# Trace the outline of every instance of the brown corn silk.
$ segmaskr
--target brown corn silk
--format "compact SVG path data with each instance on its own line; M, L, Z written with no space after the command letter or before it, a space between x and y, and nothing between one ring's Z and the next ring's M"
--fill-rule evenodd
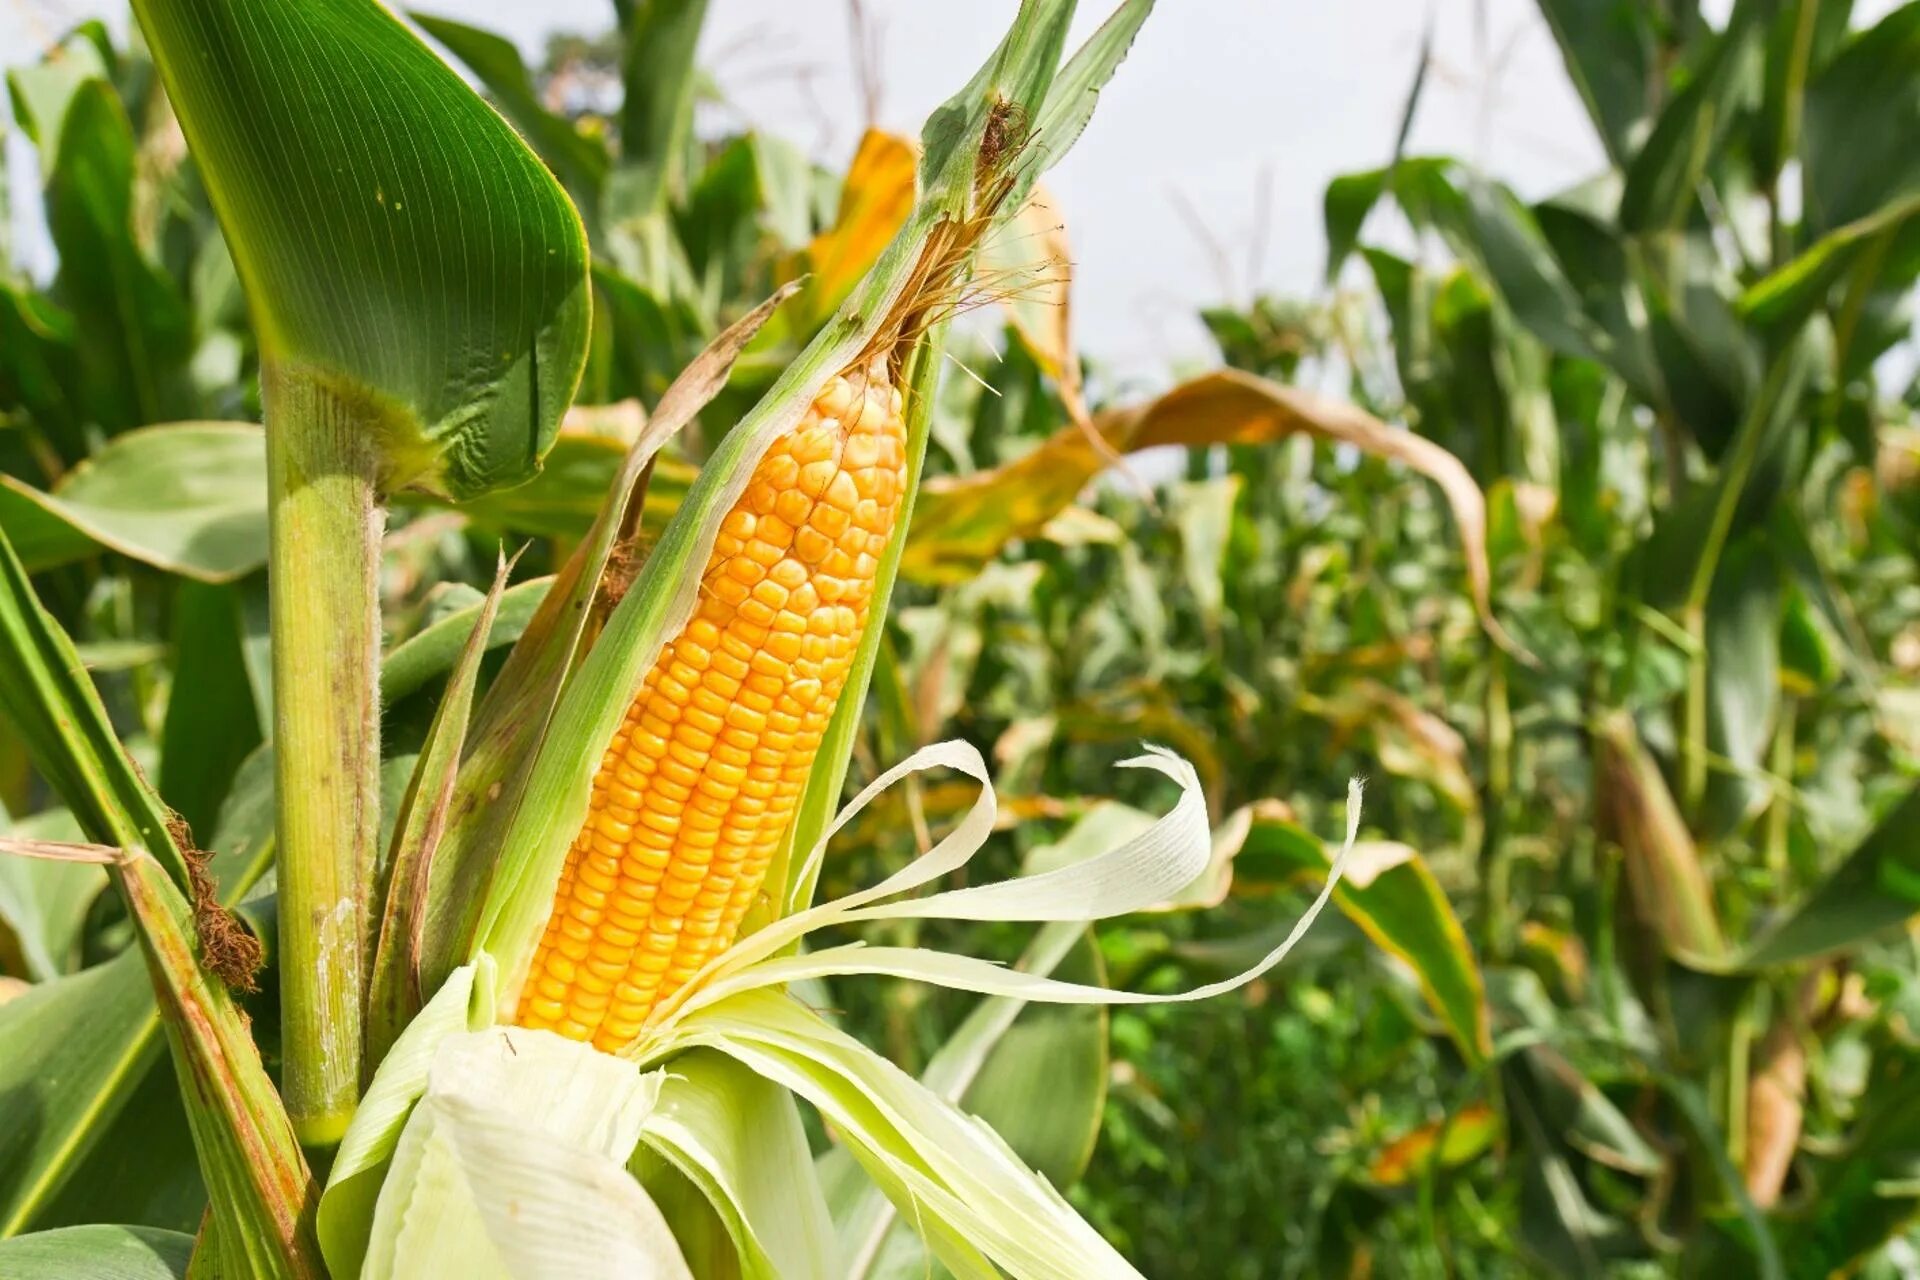
M586 822L569 851L548 922L522 989L517 1020L613 1051L638 1036L649 1013L731 942L786 832L866 626L879 560L896 521L904 487L906 444L902 403L884 356L874 356L829 382L794 429L774 441L722 525L703 573L694 614L653 664L597 769Z

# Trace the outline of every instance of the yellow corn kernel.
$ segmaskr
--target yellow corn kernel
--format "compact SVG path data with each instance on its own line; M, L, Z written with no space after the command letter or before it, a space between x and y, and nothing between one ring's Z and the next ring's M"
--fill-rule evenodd
M704 570L695 615L657 658L595 774L588 817L567 858L550 916L522 990L518 1021L615 1050L633 1038L652 1009L731 942L785 833L867 621L879 551L893 528L904 483L905 431L900 398L879 363L830 382L795 428L773 444L727 518Z

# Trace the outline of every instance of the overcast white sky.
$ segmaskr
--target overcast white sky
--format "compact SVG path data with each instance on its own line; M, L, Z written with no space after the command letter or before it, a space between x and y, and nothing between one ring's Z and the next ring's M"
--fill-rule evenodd
M1600 163L1599 147L1532 0L1162 0L1075 149L1049 179L1066 216L1077 263L1075 308L1082 345L1122 373L1151 378L1210 349L1192 312L1199 306L1270 290L1299 294L1318 288L1324 263L1320 197L1331 176L1386 162L1427 23L1434 23L1434 68L1409 146L1413 152L1447 152L1469 158L1534 197L1589 175ZM712 0L702 57L746 120L799 142L824 161L843 165L866 121L856 79L847 0ZM880 124L908 133L976 67L1011 19L1017 0L865 0L883 50ZM420 0L421 8L499 30L534 54L551 30L596 30L612 22L608 0ZM124 18L124 5L93 0L0 0L0 62L26 61L70 22L99 12ZM1112 0L1082 0L1075 41L1099 25Z

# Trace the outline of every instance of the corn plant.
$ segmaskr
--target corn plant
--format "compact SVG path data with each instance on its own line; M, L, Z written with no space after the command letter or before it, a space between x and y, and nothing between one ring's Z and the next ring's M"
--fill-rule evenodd
M724 327L648 405L590 526L523 614L504 662L482 678L512 567L503 557L489 592L431 645L446 687L384 792L381 709L398 651L382 657L381 545L389 512L406 492L461 510L535 478L594 353L593 301L647 278L669 299L699 293L666 219L686 142L692 49L703 6L661 0L628 17L633 60L661 75L627 101L618 162L532 114L548 163L396 19L368 0L296 8L140 0L134 10L190 154L250 317L264 430L232 441L264 474L268 754L250 763L272 799L223 866L148 780L0 525L0 708L84 837L6 836L7 854L106 872L139 945L85 988L9 1008L14 1040L99 1018L88 1066L110 1110L164 1035L210 1207L193 1241L102 1225L22 1237L0 1248L23 1275L87 1268L291 1275L533 1274L838 1276L872 1270L896 1217L955 1275L1137 1274L1003 1138L950 1100L993 1032L955 1043L955 1065L924 1082L900 1071L793 994L828 977L889 976L986 996L1001 1024L1023 1005L1188 1002L1240 988L1279 964L1338 882L1338 861L1318 868L1325 888L1286 937L1232 976L1176 993L1136 993L1050 976L1086 924L1174 899L1215 856L1199 777L1182 757L1156 746L1123 763L1173 783L1175 802L1145 827L1051 870L916 894L964 870L997 823L986 761L962 741L921 746L839 804L921 475L947 328L954 312L1007 285L973 278L981 250L1077 136L1152 6L1129 1L1063 59L1073 4L1030 0L978 75L927 121L898 229L844 279L786 286ZM907 866L857 891L815 900L838 831L898 783L934 769L956 772L980 790L953 828ZM792 347L757 399L728 421L656 536L643 540L646 499L664 446L712 406L745 351L783 336ZM1044 924L1024 967L1011 970L957 950L822 944L820 930L889 919ZM22 92L60 167L88 110L116 122L112 83L55 69ZM51 1147L27 1138L14 1230L42 1213L97 1123L54 1115ZM77 536L119 548L77 512L30 490L31 556L60 563ZM240 1004L269 958L279 977L272 1065ZM863 1179L817 1170L797 1102L816 1110ZM768 329L782 304L803 300L811 318ZM437 30L476 59L491 51L445 23ZM589 266L590 226L614 265ZM38 1061L60 1063L74 1046L47 1042ZM126 170L95 183L124 198Z

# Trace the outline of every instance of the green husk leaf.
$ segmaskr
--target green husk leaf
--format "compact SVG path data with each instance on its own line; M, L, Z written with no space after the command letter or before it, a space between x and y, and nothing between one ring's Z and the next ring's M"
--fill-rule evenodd
M700 1190L719 1217L738 1259L742 1280L841 1280L847 1273L837 1255L832 1224L815 1175L804 1129L791 1094L725 1056L708 1050L696 1050L673 1058L656 1106L641 1132L642 1147L668 1163ZM643 1176L648 1161L642 1156L635 1161Z
M512 564L502 555L490 589L426 734L398 815L386 866L387 881L368 999L368 1063L371 1071L424 1003L418 972L431 868L443 838L480 667Z
M512 814L517 813L563 686L578 662L580 651L611 592L625 589L625 581L609 582L606 574L617 550L635 554L634 535L650 470L660 448L705 407L724 386L735 360L782 302L798 290L797 282L781 289L719 335L667 389L613 480L603 511L589 534L553 581L476 713L452 803L449 827L428 886L420 971L423 990L432 990L471 950L475 925L505 849Z

